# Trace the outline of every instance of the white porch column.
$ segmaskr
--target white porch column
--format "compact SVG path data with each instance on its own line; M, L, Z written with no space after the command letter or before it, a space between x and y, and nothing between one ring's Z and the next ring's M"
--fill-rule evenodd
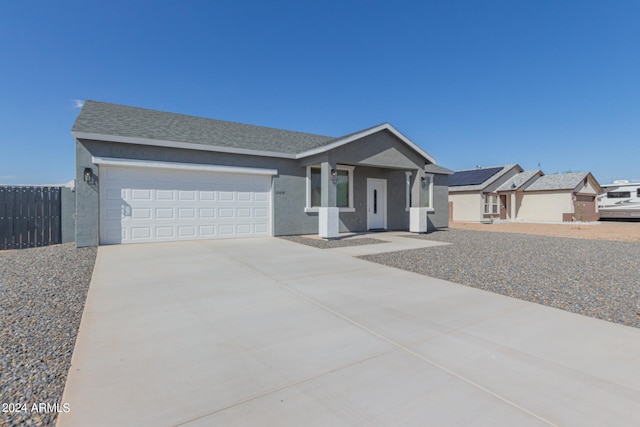
M339 208L335 207L318 207L319 227L319 236L324 239L335 238L339 236Z
M429 208L423 207L410 207L410 232L421 233L426 233L428 230L428 222L427 217Z
M517 196L517 192L513 192L511 195L510 199L511 209L511 221L516 221L517 219L517 213L516 209L517 203L516 204Z
M321 207L318 208L319 236L324 239L335 238L339 236L339 209L336 205L336 184L332 175L332 170L336 172L336 163L327 161L321 163Z

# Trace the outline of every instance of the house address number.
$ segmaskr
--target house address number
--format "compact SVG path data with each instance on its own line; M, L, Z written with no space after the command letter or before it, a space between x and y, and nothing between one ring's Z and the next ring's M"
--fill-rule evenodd
M284 195L285 193L285 191L275 191L275 194L278 195Z

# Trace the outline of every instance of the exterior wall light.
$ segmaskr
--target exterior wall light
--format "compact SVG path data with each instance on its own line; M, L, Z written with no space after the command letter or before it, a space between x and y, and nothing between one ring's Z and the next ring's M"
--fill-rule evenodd
M425 178L424 176L420 178L421 186L423 188L427 187L426 186L426 176Z
M331 171L331 179L333 184L336 184L337 182L337 170L334 168L332 168Z
M86 168L85 167L83 176L84 178L84 182L91 184L93 181L94 176L91 168Z

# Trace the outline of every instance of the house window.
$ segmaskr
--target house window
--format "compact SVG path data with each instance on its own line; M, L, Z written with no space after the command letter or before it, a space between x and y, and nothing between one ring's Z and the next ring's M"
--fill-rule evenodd
M622 191L620 192L611 192L607 193L607 197L610 198L629 198L631 197L631 193L627 191Z
M339 166L336 167L337 171L336 184L336 205L343 211L348 211L353 210L353 173L354 167L350 166ZM316 211L321 205L321 169L317 166L309 166L307 169L307 205L305 210L309 212Z
M309 174L311 199L307 207L317 207L321 206L321 173L320 168L310 168Z
M425 174L425 184L423 188L424 194L424 207L433 208L433 175Z
M494 194L486 194L485 196L484 211L485 214L497 214L498 212L498 202L499 198L498 195Z
M406 182L406 187L405 191L406 199L405 211L409 211L411 206L411 181L412 173L410 172L405 172Z
M350 207L349 202L349 194L350 196L349 187L349 171L345 170L337 169L336 195L336 203L337 207L344 207L342 208Z

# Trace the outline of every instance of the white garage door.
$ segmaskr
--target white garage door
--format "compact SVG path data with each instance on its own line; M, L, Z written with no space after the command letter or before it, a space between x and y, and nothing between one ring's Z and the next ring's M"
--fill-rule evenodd
M110 166L100 165L100 244L110 244L259 236L270 236L270 224L271 176L203 171Z

